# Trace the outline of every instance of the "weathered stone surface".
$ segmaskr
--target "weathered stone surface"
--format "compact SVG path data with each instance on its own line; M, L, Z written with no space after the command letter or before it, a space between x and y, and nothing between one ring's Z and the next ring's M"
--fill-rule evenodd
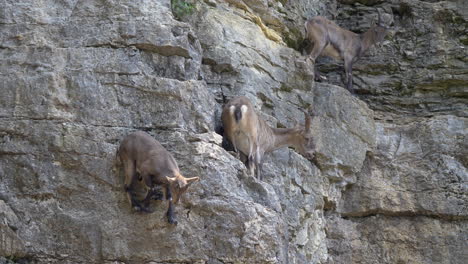
M65 263L297 263L462 263L466 258L467 197L466 94L463 89L466 81L465 45L466 16L457 2L397 1L357 1L364 4L347 5L353 1L334 1L218 0L190 1L195 8L179 21L173 17L170 0L120 1L2 1L0 16L0 90L0 231L1 235L0 262ZM313 81L313 64L296 50L302 38L304 20L313 15L337 16L338 23L357 31L368 28L376 6L384 8L384 21L402 26L380 48L375 48L355 67L355 82L361 94L354 97L341 87ZM114 154L121 139L133 130L145 130L160 141L175 157L184 176L200 176L202 181L192 186L176 208L179 225L171 226L165 222L165 202L151 202L152 215L132 212L123 189L123 176ZM260 115L273 127L289 127L303 121L302 109L312 106L316 159L311 163L292 150L281 149L266 156L264 166L265 181L261 182L250 176L241 162L221 147L220 111L224 102L236 95L249 96ZM323 65L330 83L341 85L336 67Z
M467 119L453 116L439 116L427 120L402 124L393 124L377 123L378 137L378 144L374 156L369 156L358 178L357 183L348 190L343 197L343 203L338 210L342 215L368 215L382 212L392 214L425 215L445 218L468 219L468 201L466 197L468 189L468 172L466 168L468 161L466 155L459 155L465 152L468 146L466 139Z
M376 151L367 157L361 172L357 174L357 182L344 191L336 211L347 220L333 216L329 218L327 232L331 263L349 263L351 258L353 263L374 263L379 260L388 263L463 263L467 255L462 248L468 236L466 229L468 214L467 194L468 180L466 153L466 118L451 116L440 116L424 120L405 119L393 124L377 122L377 144Z
M377 215L364 218L345 220L341 218L333 218L328 220L327 233L330 257L329 263L443 263L452 264L465 263L467 253L464 249L468 235L467 228L467 222L449 221L421 216L414 217L402 216L389 217Z
M310 104L310 96L299 91L311 91L313 83L313 72L310 64L297 52L265 37L261 28L244 17L242 11L235 7L228 9L225 4L219 4L217 9L207 6L201 6L198 14L190 20L195 26L195 30L198 34L203 51L203 74L209 88L216 96L216 100L221 103L236 95L245 95L251 99L253 103L268 114L277 117L283 126L289 126L293 124L292 119L302 117L296 108ZM293 105L285 102L291 102Z
M16 256L20 257L24 256L24 246L23 242L17 235L15 231L18 229L19 223L19 219L9 206L2 200L0 200L0 255L3 256ZM1 263L3 263L3 261L0 256Z
M376 134L372 111L361 101L354 97L347 91L340 87L330 85L316 84L314 91L313 111L315 116L312 122L312 131L315 136L314 141L316 148L316 159L320 168L326 172L326 175L334 181L349 181L354 182L355 179L348 178L361 170L367 152L374 150L376 139Z

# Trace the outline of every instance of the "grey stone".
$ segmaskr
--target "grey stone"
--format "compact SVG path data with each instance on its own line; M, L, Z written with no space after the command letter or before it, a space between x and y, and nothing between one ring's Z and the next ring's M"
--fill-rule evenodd
M466 258L467 196L466 51L466 14L460 1L321 1L231 0L187 1L193 4L193 11L175 20L169 0L121 1L2 1L0 16L0 90L0 262L65 263L212 263L462 263ZM185 195L176 207L179 224L173 227L165 222L166 203L158 200L151 203L152 214L133 213L123 189L123 175L115 154L121 139L134 130L144 130L160 141L175 156L182 174L202 178ZM243 163L222 147L220 114L223 105L231 96L246 95L270 126L291 127L304 121L303 110L313 107L312 136L316 146L316 158L311 162L292 150L284 148L267 155L264 162L265 180L261 182L250 176ZM329 79L323 83L314 83L313 63L299 52L305 19L321 14L358 33L366 29L376 17L375 7L382 8L384 21L397 26L381 47L374 47L355 67L355 83L359 93L354 96L341 87L341 67L324 59L319 67Z

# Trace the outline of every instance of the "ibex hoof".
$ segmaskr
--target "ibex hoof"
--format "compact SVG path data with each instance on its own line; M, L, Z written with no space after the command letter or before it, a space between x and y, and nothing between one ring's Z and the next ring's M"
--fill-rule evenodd
M319 75L320 76L315 76L314 80L318 82L323 82L321 81L327 80L327 77Z
M169 224L176 225L178 225L178 221L172 218L168 218L168 220Z
M151 213L151 210L149 208L142 206L134 206L134 208L133 206L134 210L138 212Z

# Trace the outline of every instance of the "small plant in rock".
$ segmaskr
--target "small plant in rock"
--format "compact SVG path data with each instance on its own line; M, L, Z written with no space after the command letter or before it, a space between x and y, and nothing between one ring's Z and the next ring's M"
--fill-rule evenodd
M183 18L182 17L192 14L194 10L194 4L188 2L184 0L171 0L171 6L174 17L179 20Z

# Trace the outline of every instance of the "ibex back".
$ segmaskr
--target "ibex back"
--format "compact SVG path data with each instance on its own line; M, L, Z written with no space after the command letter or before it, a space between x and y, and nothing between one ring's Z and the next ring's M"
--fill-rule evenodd
M144 132L139 131L130 134L124 138L118 150L118 156L123 164L125 176L125 190L133 208L138 211L149 212L147 207L150 200L154 197L157 199L162 199L161 193L156 190L155 185L162 185L164 188L166 200L168 200L168 208L167 215L169 223L178 224L174 217L173 206L173 201L176 205L181 196L193 182L198 181L199 177L186 178L181 175L177 164L172 155L156 140ZM135 185L138 180L143 180L148 190L146 196L142 201L138 201L135 196Z

